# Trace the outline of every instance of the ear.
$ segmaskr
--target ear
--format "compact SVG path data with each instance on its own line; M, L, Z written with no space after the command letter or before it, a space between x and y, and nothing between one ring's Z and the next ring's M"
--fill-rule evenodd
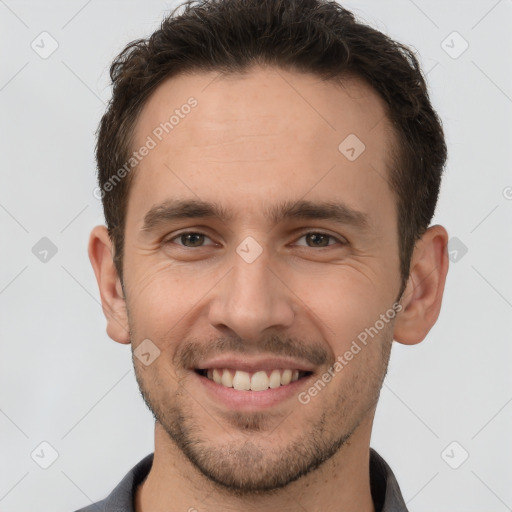
M126 303L120 279L114 264L112 245L106 226L96 226L91 233L89 241L88 254L98 283L101 299L103 311L107 320L107 333L111 339L117 342L125 344L130 343L129 330Z
M403 309L397 314L394 331L394 339L402 344L411 345L419 343L424 339L437 320L440 311L449 263L447 247L448 235L444 227L436 225L430 227L417 242L412 257L410 275L401 302Z

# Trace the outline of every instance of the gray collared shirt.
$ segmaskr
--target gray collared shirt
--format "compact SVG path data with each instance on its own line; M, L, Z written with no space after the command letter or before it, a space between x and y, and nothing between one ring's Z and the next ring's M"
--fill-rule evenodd
M370 449L370 480L372 496L376 512L408 512L397 481L390 468L384 460L375 450ZM77 512L134 512L134 498L136 489L146 478L151 468L153 460L153 453L148 455L130 470L108 497L103 500L76 511Z

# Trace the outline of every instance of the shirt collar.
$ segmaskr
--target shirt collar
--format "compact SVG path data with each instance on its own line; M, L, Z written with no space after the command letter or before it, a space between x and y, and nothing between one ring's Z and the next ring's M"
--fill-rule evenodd
M397 481L391 469L385 461L374 449L370 448L370 482L372 497L376 512L408 512L407 508L402 495Z
M370 482L372 497L376 512L408 512L397 481L391 469L384 460L374 449L370 448ZM134 512L134 499L137 487L143 482L148 475L152 465L154 454L152 453L145 457L131 469L106 499L76 512L102 511L107 512Z

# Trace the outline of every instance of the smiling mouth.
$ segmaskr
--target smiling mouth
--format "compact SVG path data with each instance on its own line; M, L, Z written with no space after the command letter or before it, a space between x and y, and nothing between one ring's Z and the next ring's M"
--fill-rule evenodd
M263 391L286 386L296 381L311 375L312 371L305 371L294 369L285 369L263 370L253 372L249 372L228 368L209 368L207 369L196 369L195 372L199 375L208 379L222 386L240 391Z

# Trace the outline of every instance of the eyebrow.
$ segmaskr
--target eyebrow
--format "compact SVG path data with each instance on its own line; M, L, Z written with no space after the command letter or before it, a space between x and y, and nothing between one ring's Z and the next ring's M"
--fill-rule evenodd
M265 218L272 224L279 224L285 220L302 219L315 219L331 221L341 225L347 225L352 226L362 231L369 231L370 223L368 214L351 208L342 202L326 201L322 202L314 201L300 200L298 201L287 201L267 207L264 211ZM173 199L154 206L145 215L142 228L143 231L151 231L164 224L179 220L196 218L198 219L217 218L226 223L232 221L235 217L232 211L226 209L217 203L194 199L186 200Z

